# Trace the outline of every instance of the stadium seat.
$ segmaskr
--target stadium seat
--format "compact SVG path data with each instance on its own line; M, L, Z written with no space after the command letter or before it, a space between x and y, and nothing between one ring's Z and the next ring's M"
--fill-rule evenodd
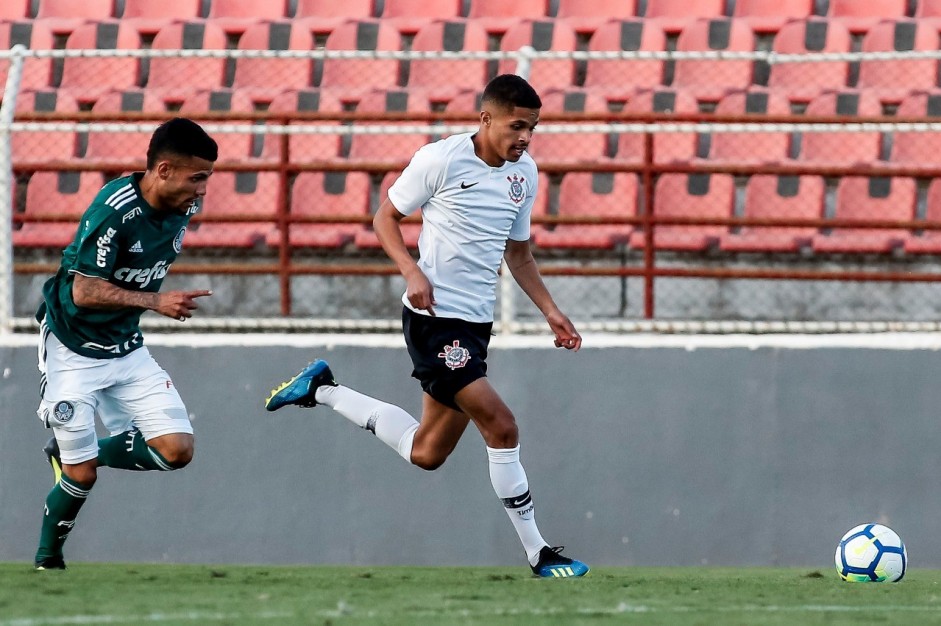
M478 22L488 33L497 34L502 34L522 20L543 20L548 14L548 0L518 0L514 2L508 2L504 0L470 0L468 18Z
M349 155L349 160L374 163L379 162L394 165L400 165L408 162L417 150L429 141L429 133L410 133L408 134L357 134L352 137ZM420 92L405 90L395 90L386 92L375 92L365 95L357 107L357 112L416 112L427 113L430 109L427 99ZM415 123L380 122L384 125L414 125ZM377 123L361 122L359 126L371 126Z
M391 23L402 33L416 33L433 21L445 20L452 21L459 20L461 16L462 0L385 0L382 16L383 21Z
M238 58L236 62L235 75L232 88L249 94L255 100L270 102L278 94L287 90L298 90L310 87L313 82L313 64L310 59L292 59ZM279 21L250 25L239 40L239 50L309 50L312 46L312 39L309 29L294 26L291 21Z
M570 26L560 21L546 19L536 21L528 20L520 22L508 29L501 42L501 50L509 52L516 51L525 46L530 46L538 52L549 51L572 51L577 49L577 34ZM575 62L571 59L531 60L529 82L540 93L553 88L566 88L574 85ZM502 60L499 64L498 73L516 73L518 65L515 60Z
M81 104L93 102L105 93L129 89L139 86L139 61L135 58L94 58L71 57L64 60L60 88L71 92ZM116 21L84 24L76 28L68 38L66 45L67 50L80 50L87 49L110 50L120 49L131 50L140 49L140 39L138 33L131 25Z
M74 239L79 219L101 188L103 183L101 174L97 172L79 172L38 172L33 174L28 183L26 193L25 218L58 215L74 216L74 222L24 222L20 228L13 231L12 237L14 246L19 247L50 248L64 248Z
M686 0L648 0L644 17L648 20L657 20L658 25L664 30L672 34L677 33L696 20L702 18L715 19L725 15L725 0L697 0L693 2Z
M846 220L879 220L910 221L914 219L916 199L916 186L914 178L872 178L856 176L849 176L841 179L838 185L834 218ZM887 253L903 247L904 243L909 237L909 231L905 229L866 229L841 227L835 228L828 234L817 234L813 240L813 249L820 252L833 253Z
M733 176L725 174L662 174L656 182L654 193L654 217L701 218L730 218L733 212L735 192ZM654 247L661 250L700 251L717 244L728 231L727 226L693 225L656 225L654 229ZM641 230L635 230L630 237L630 247L641 248L645 246L645 233Z
M208 222L194 223L188 226L183 246L205 248L251 248L264 241L271 231L277 229L274 220L277 213L279 174L275 172L233 172L217 171L209 178L206 195L203 199L201 216L221 218L249 215L265 221L237 222Z
M632 93L642 89L653 89L662 85L664 62L659 60L610 60L588 59L586 69L585 88L601 93L610 100L626 101ZM596 30L589 43L589 51L663 51L667 49L666 36L656 22L637 19L611 21L602 25Z
M733 17L746 21L755 33L776 33L789 21L797 19L805 19L813 14L814 6L814 0L736 0Z
M913 132L900 132L896 131L893 137L891 155L891 162L909 166L922 164L936 166L941 163L941 132L935 131ZM897 110L897 116L901 118L941 118L941 91L912 94L902 101Z
M374 89L395 89L399 83L399 61L392 59L324 59L320 87L343 89L349 99L357 100L363 95ZM392 25L376 20L348 21L337 27L326 40L326 50L372 50L395 51L400 49L400 35Z
M771 88L785 92L790 100L804 102L811 100L825 91L844 89L848 79L849 63L844 61L800 63L776 63L771 66L769 84ZM817 18L790 22L782 27L774 39L773 52L784 54L825 53L842 53L851 51L852 39L850 32L840 21Z
M624 110L633 113L697 113L698 108L695 98L687 92L664 88L653 91L646 91L635 94L628 102ZM653 146L655 163L684 162L692 160L697 156L697 133L673 133L659 132L654 134ZM618 139L617 150L614 160L632 164L638 164L644 162L644 133L621 133Z
M487 61L482 59L472 60L411 60L408 87L423 90L432 101L448 101L462 91L482 90L487 83ZM474 21L461 20L459 21L437 21L424 26L416 35L412 43L412 51L488 51L488 37L486 31Z
M132 163L139 162L147 152L152 131L142 132L101 132L89 133L85 160L114 161L126 161L130 164L124 170L133 169ZM92 112L99 114L126 112L149 112L162 113L166 111L163 101L156 94L143 90L111 92L102 96L92 108ZM157 121L152 125L156 127Z
M124 0L124 9L121 19L135 27L141 33L155 33L172 22L184 20L190 21L198 19L200 15L201 0L161 0L157 2L150 0Z
M71 131L44 131L40 132L17 132L12 134L12 155L14 167L26 162L68 161L76 155L76 134ZM70 113L79 111L78 103L68 93L54 90L20 93L16 105L16 112L51 112Z
M899 102L911 92L938 88L938 63L936 59L905 60L863 60L860 64L858 88L876 92L882 101ZM924 20L909 19L892 22L882 22L871 27L863 40L862 51L867 52L929 50L938 51L938 30Z
M879 132L802 132L800 160L820 165L849 165L863 163L870 163L879 159L881 148L881 136ZM819 96L810 102L806 110L807 116L880 116L881 106L876 96L872 92L847 90L842 92L829 92Z
M30 8L31 10L32 0L4 0L0 5L0 21L21 21L31 16Z
M255 110L251 100L244 92L229 90L215 90L211 91L200 92L191 96L184 101L180 109L180 114L216 112L228 112L249 113ZM213 137L218 144L219 162L230 161L240 162L260 152L254 149L255 140L252 133L252 125L248 122L226 122L226 125L245 126L245 133L213 133Z
M748 88L752 81L752 61L748 60L677 60L673 86L691 91L698 100L717 101L729 91ZM682 30L677 42L677 51L741 51L750 52L754 50L754 34L744 21L725 19L697 20Z
M636 217L638 182L637 174L622 172L573 172L565 175L562 180L559 194L558 217ZM557 224L553 229L545 228L537 232L534 238L536 245L543 248L610 249L619 244L626 244L635 226L623 224Z
M301 172L294 182L291 193L290 212L292 216L344 217L361 218L369 215L370 176L363 172ZM353 241L356 234L366 227L361 223L316 223L292 222L289 228L289 242L292 247L339 248ZM280 243L280 230L270 231L267 237L268 246L277 247Z
M590 34L594 33L607 22L613 20L627 20L636 16L637 6L637 0L558 0L556 19L563 20L577 32L581 34Z
M907 0L829 0L827 16L841 20L854 34L864 32L882 20L893 20L905 17Z
M357 248L366 249L380 249L381 245L370 223L356 232L354 242ZM421 223L401 223L401 231L406 246L413 249L417 248L421 230ZM380 185L379 192L375 208L379 207L388 197L388 190L401 174L401 172L389 172L384 176ZM409 219L422 215L420 209L411 215Z
M742 163L775 163L785 161L789 155L790 135L785 132L747 132L741 133L717 132L712 134L709 156L712 160ZM755 122L761 122L761 115L789 115L791 106L782 94L759 88L752 88L752 90L732 93L724 97L718 104L715 112L719 115L755 115Z
M309 89L282 93L274 99L268 109L272 113L304 113L309 112L338 113L343 110L342 104L335 93L325 90ZM328 160L338 157L340 149L340 136L336 134L294 134L289 136L289 154L291 163L302 163L311 161ZM264 156L276 160L280 160L280 135L266 135L265 142ZM315 126L327 126L340 127L339 122L295 121L294 125Z
M20 44L31 50L51 50L56 46L53 32L45 26L33 20L24 20L11 22L0 22L0 50L9 50L15 45ZM47 58L43 59L33 57L25 59L20 86L21 90L40 90L49 87L52 76L52 59ZM10 61L6 59L0 59L0 85L5 85L7 78Z
M751 176L747 184L743 217L753 219L801 219L808 220L821 219L823 215L825 186L823 178L818 176L779 176L760 174ZM725 251L742 252L796 252L811 245L812 238L819 232L817 227L745 226L738 231L723 235L720 241L720 248Z
M315 17L320 18L334 18L342 21L368 19L373 17L374 11L374 0L347 0L340 2L333 0L296 0L297 4L294 17L299 18Z
M941 17L941 0L918 0L915 15L916 18L930 18Z
M115 0L39 0L38 9L36 15L36 20L42 20L43 24L57 34L64 34L71 33L80 26L89 22L106 21L110 20L114 17Z
M288 0L211 0L208 18L229 34L240 35L249 27L260 22L270 20L275 21L284 20L287 15Z
M543 122L536 131L528 150L537 162L597 162L605 156L608 136L604 133L543 133L541 128L548 123ZM607 102L599 95L579 90L551 91L542 96L543 106L541 110L542 114L551 113L604 113L608 111Z
M921 254L941 254L941 230L925 230L921 232L909 235L905 240L904 247L906 253ZM941 179L936 178L931 181L927 193L925 214L924 219L933 222L941 222Z
M151 58L146 89L157 93L167 101L181 101L200 90L221 88L225 80L226 59L217 58L174 57L176 58ZM174 23L161 28L153 40L152 48L160 50L222 50L227 48L226 36L223 30L212 22L200 20ZM186 76L186 80L180 80L180 76Z

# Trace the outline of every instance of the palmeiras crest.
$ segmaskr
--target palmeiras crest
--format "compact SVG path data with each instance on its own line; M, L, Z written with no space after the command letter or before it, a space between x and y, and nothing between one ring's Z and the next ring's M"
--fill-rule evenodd
M525 178L519 177L516 173L511 177L507 175L507 179L510 183L508 194L510 199L516 204L520 204L523 200L525 196L525 192L522 183L525 182Z
M471 358L469 351L465 348L460 346L459 341L455 340L452 345L445 345L442 352L437 355L439 358L443 358L447 367L452 371L465 366Z

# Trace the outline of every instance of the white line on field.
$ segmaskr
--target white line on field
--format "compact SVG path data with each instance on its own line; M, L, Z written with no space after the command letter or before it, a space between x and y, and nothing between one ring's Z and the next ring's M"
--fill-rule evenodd
M8 620L0 620L0 626L52 626L80 624L113 624L157 623L171 621L226 621L246 619L271 620L279 620L294 616L293 613L272 611L249 614L191 611L176 613L151 613L140 615L81 615L50 617L26 618L19 618Z

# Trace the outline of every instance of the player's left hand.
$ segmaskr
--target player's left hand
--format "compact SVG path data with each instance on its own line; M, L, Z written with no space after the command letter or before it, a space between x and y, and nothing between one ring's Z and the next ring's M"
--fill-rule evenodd
M559 311L548 315L546 319L555 336L554 343L556 347L561 347L568 350L577 351L581 348L582 339L570 319Z

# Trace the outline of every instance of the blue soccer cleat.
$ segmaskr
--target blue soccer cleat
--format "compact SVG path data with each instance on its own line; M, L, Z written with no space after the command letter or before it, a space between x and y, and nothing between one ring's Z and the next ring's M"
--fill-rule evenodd
M313 407L317 405L315 394L318 387L326 385L337 386L336 382L327 362L319 359L311 363L295 376L289 380L284 382L274 389L266 400L265 407L268 411L274 411L286 405L295 405L307 408Z
M578 577L583 576L589 572L589 567L580 561L561 556L562 547L553 547L545 546L540 550L538 563L530 568L537 577L552 578Z

